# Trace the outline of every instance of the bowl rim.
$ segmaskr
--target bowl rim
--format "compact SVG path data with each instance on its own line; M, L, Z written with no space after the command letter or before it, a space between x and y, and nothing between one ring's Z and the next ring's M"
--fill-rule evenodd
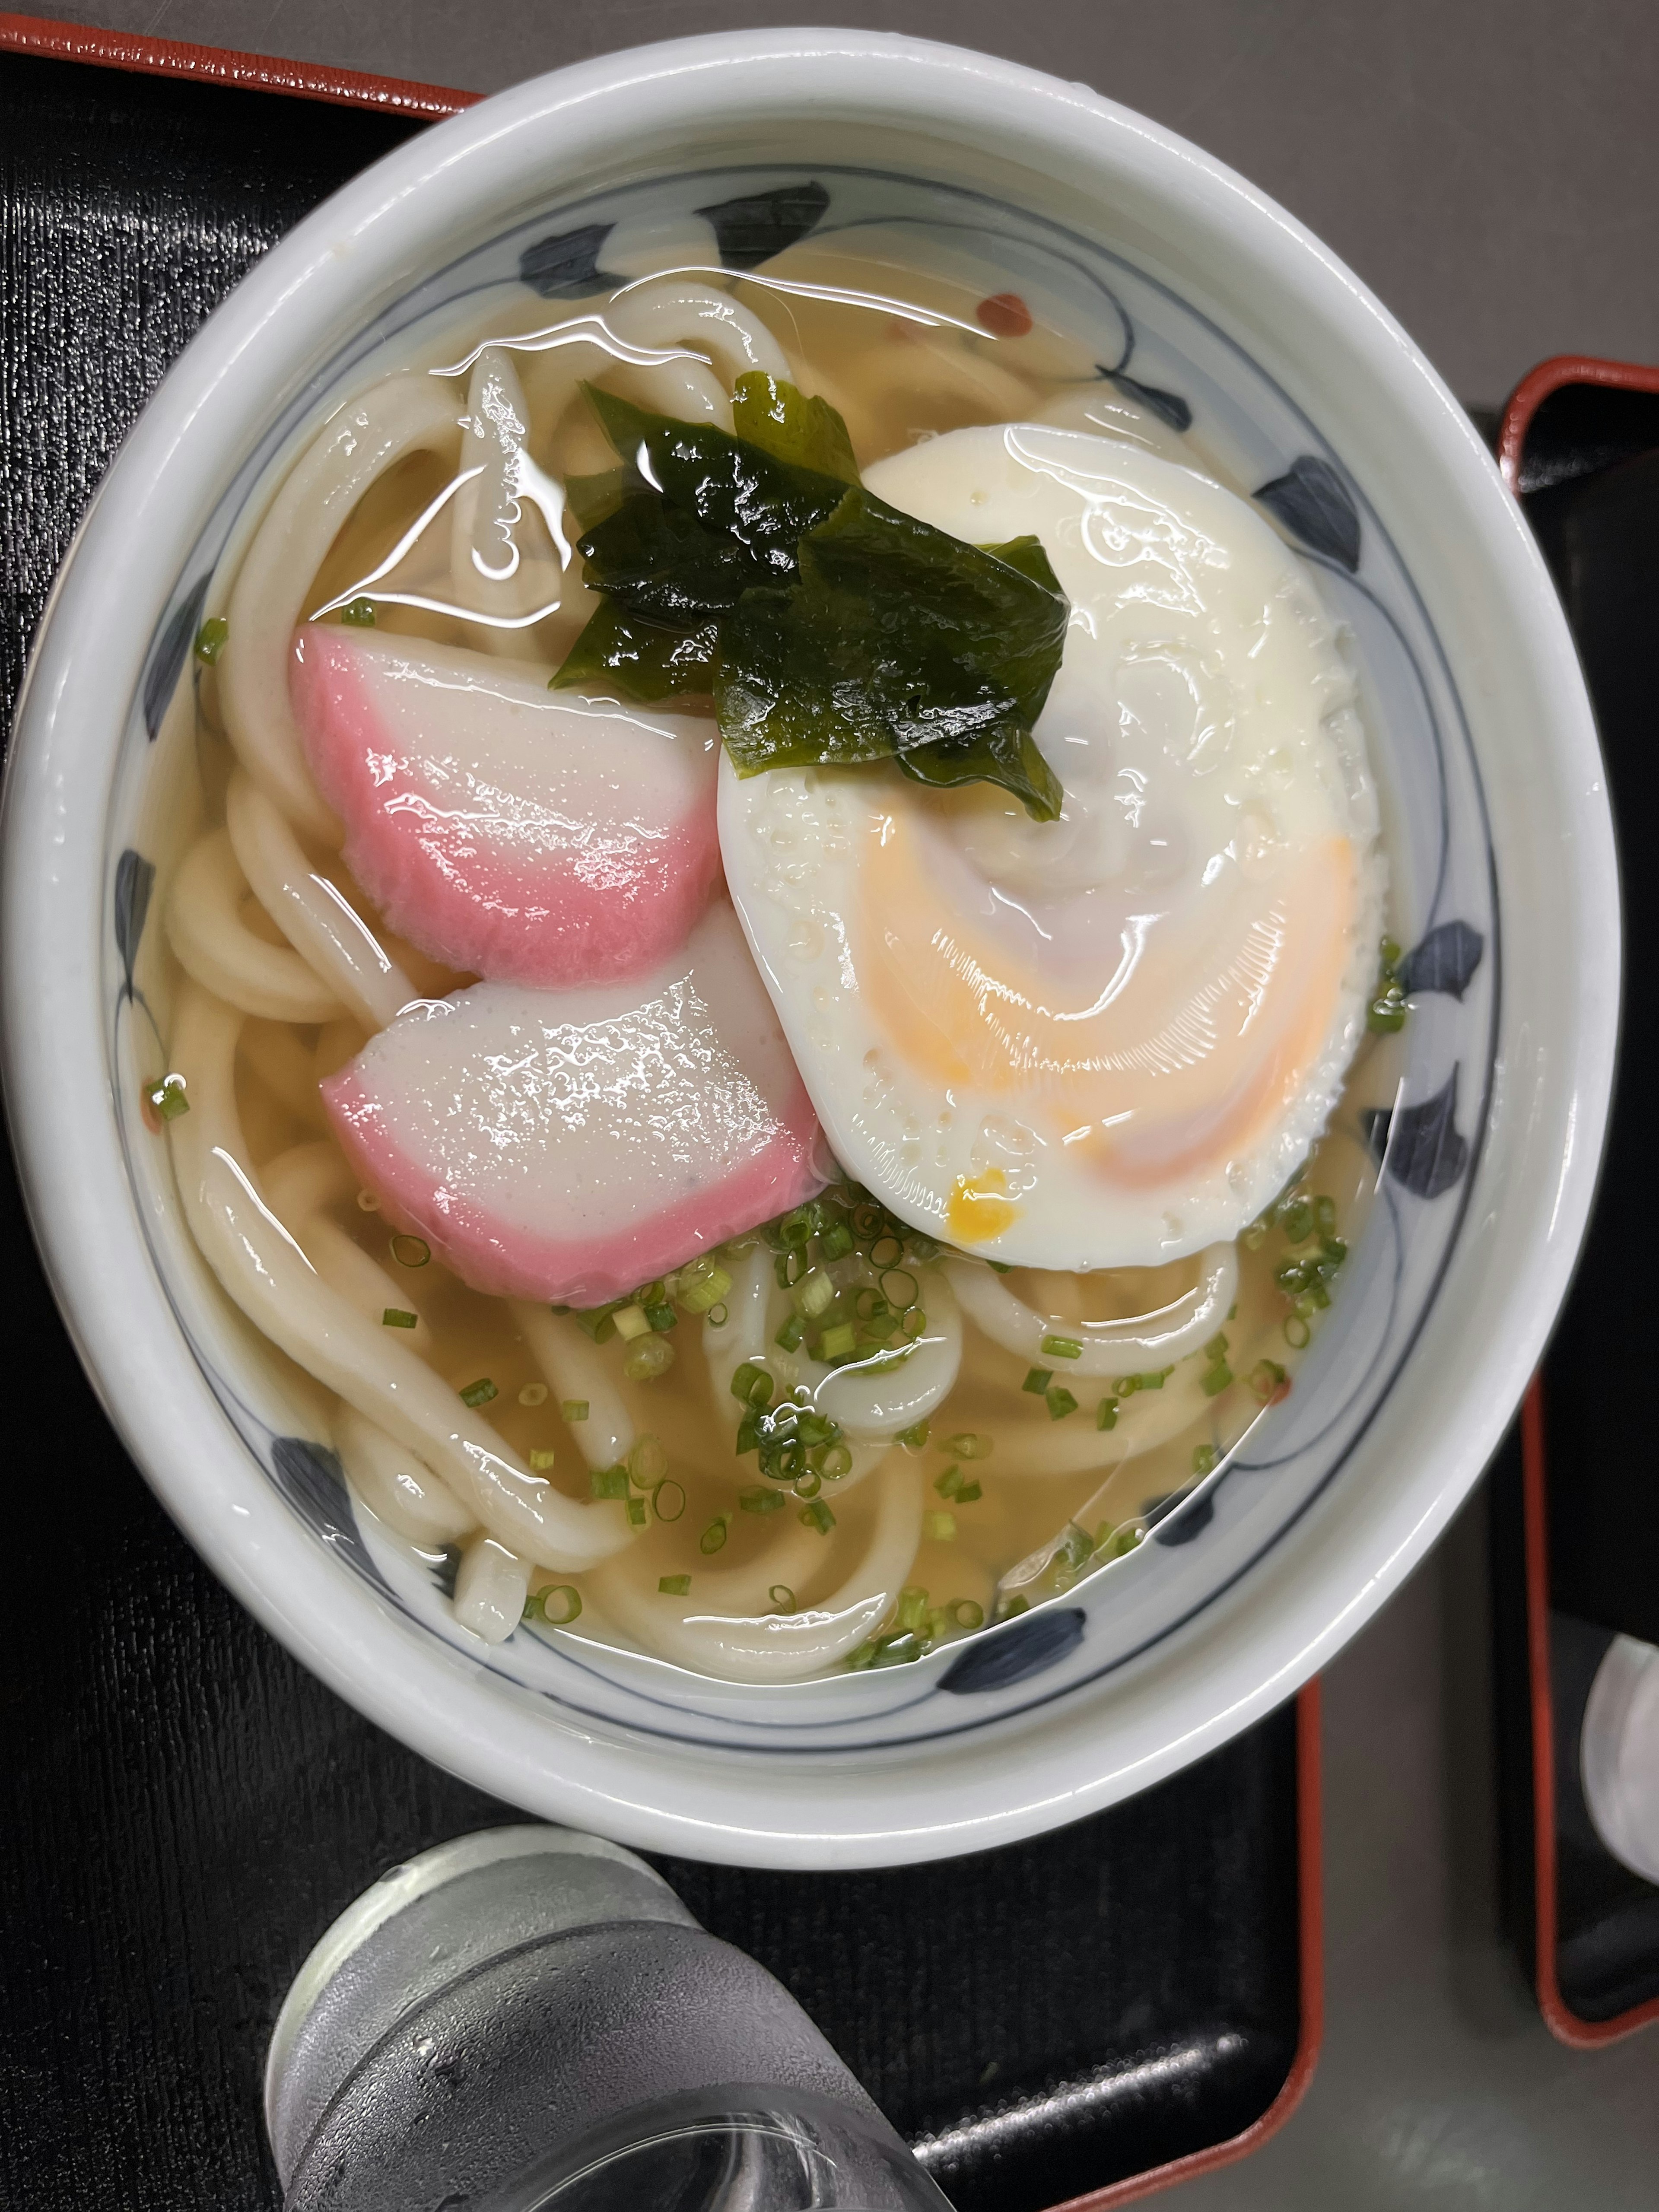
M1577 1013L1572 1108L1577 1118L1537 1269L1504 1289L1508 1322L1468 1382L1434 1464L1411 1468L1356 1535L1319 1515L1188 1633L1111 1687L1115 1722L1078 1765L1078 1715L1057 1714L996 1745L994 1784L985 1790L986 1741L952 1777L928 1761L863 1768L894 1806L872 1820L868 1792L779 1766L744 1777L734 1763L613 1742L526 1708L465 1656L414 1644L364 1590L315 1573L314 1541L281 1504L222 1480L228 1424L161 1299L131 1294L151 1273L108 1097L100 1024L104 840L119 728L107 702L131 697L161 605L118 593L120 526L142 514L147 544L185 548L228 480L251 410L361 313L362 263L419 266L434 186L447 196L447 238L465 209L499 224L518 155L557 135L568 191L615 131L672 133L694 88L701 115L741 123L768 100L1018 149L1106 177L1115 167L1201 224L1228 227L1280 287L1346 331L1469 508L1509 595L1577 804L1571 918L1581 941L1618 942L1618 884L1598 751L1575 653L1540 557L1461 409L1391 316L1304 227L1212 156L1090 89L969 51L893 35L808 29L721 33L636 48L558 70L483 101L402 146L337 193L257 264L167 374L94 495L52 592L20 700L0 820L5 1089L27 1206L61 1310L107 1413L171 1514L255 1617L351 1704L424 1754L507 1800L642 1846L737 1862L853 1866L936 1857L1017 1839L1131 1794L1216 1746L1292 1693L1375 1611L1415 1565L1477 1478L1517 1401L1566 1285L1589 1212L1609 1095L1619 993L1616 965L1590 985ZM151 554L165 593L176 565Z

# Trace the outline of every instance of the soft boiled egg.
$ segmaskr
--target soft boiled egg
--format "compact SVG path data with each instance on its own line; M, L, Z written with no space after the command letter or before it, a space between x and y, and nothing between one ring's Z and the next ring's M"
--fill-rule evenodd
M1237 495L1188 468L1111 439L1036 425L957 429L891 457L867 472L873 493L957 537L988 545L1036 534L1072 605L1062 664L1035 734L1066 792L1061 818L1044 825L990 786L936 791L887 768L778 769L743 780L723 761L720 796L721 858L735 903L822 1124L842 1164L915 1225L1005 1263L1066 1271L1157 1264L1233 1237L1273 1200L1325 1125L1362 1032L1381 928L1376 802L1349 669L1305 568L1261 516Z

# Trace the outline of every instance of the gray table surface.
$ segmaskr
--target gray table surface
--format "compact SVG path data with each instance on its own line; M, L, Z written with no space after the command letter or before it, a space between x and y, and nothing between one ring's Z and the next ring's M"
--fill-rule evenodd
M702 31L818 20L955 40L1089 82L1216 152L1282 202L1340 252L1400 317L1466 403L1495 408L1532 362L1557 351L1659 360L1659 7L1646 0L1058 0L1020 9L994 0L793 8L700 0L41 0L43 15L484 91L596 52ZM1246 2163L1187 2185L1165 2201L1212 2212L1651 2212L1659 2201L1659 2030L1595 2053L1571 2053L1551 2040L1497 1931L1483 1504L1478 1497L1432 1558L1325 1676L1328 2033L1308 2098L1280 2134Z

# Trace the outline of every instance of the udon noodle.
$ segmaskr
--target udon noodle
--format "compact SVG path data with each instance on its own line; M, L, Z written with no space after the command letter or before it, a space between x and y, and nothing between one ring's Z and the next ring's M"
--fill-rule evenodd
M1294 1378L1359 1225L1375 1175L1347 1091L1247 1226L1157 1264L1050 1267L988 1259L960 1224L855 1182L819 1139L818 1196L682 1253L632 1291L583 1305L471 1286L449 1253L366 1181L319 1091L414 1005L447 1001L474 980L398 934L341 856L346 830L309 763L292 674L302 625L493 657L512 681L545 686L589 622L581 514L619 464L586 395L590 385L661 416L730 431L737 380L759 374L830 402L863 468L980 424L1054 426L1214 478L1220 472L1154 413L1100 378L1088 348L972 271L908 272L889 258L806 243L750 276L699 268L636 281L556 315L518 290L337 408L279 480L233 572L218 580L198 646L194 690L205 824L171 882L166 928L178 968L165 1069L149 1091L193 1237L228 1296L274 1347L330 1394L330 1437L362 1512L453 1578L454 1618L483 1640L577 1631L708 1674L774 1684L905 1660L1044 1601L1131 1553L1154 1522L1215 1471ZM1023 1170L1013 1142L963 1189L1013 1213ZM665 709L715 743L707 700L693 693ZM809 796L855 769L787 772Z

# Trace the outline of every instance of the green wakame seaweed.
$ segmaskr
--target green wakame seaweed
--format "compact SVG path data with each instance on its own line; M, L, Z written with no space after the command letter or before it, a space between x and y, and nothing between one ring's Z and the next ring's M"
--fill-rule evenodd
M1013 793L1037 820L1057 815L1062 793L1030 735L1060 663L1068 606L1038 540L978 549L890 507L860 485L844 425L832 407L767 375L739 379L732 411L743 435L678 422L591 389L588 395L635 485L580 540L588 582L603 601L554 680L560 686L608 680L632 697L653 702L684 691L712 690L724 742L741 775L785 765L852 764L892 758L912 778L941 786L986 780Z

